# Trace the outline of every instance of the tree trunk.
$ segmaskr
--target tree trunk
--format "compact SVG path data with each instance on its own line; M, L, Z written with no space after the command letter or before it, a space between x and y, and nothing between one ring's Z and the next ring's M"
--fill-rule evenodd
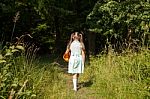
M57 16L55 16L55 37L56 35L55 44L55 53L60 54L61 52L61 45L60 47L61 43L61 38L59 26L59 20Z
M90 32L89 31L88 36L89 50L89 55L95 55L95 44L96 46L95 41L96 37L96 33L92 32Z

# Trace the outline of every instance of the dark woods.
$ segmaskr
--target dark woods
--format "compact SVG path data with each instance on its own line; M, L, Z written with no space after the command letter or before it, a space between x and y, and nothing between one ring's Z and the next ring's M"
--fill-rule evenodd
M106 53L109 51L109 48L114 49L114 51L121 53L124 50L129 49L133 49L133 51L139 51L141 46L148 46L149 44L150 34L149 36L150 25L149 21L150 9L149 1L143 0L137 0L133 2L130 0L126 0L122 1L118 0L68 0L36 0L28 1L24 0L24 1L5 0L0 2L0 18L1 22L0 27L0 35L1 49L9 43L16 43L19 38L24 35L22 42L30 47L32 45L36 46L38 49L37 53L41 55L49 53L50 54L62 54L66 48L66 46L69 40L70 36L73 31L83 31L83 36L87 54L95 55L101 52Z

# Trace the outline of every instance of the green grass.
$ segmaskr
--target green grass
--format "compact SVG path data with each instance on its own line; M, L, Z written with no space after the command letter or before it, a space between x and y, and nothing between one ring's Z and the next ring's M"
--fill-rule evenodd
M92 70L93 72L91 73L94 78L92 87L91 88L96 91L95 92L92 96L96 96L102 99L146 99L150 98L150 92L149 94L150 86L150 51L148 51L144 50L143 52L139 53L127 53L123 55L118 55L114 53L110 53L106 56L107 55L102 55L95 58L92 58L91 62L91 66L88 67L90 72Z
M81 88L77 93L74 93L71 89L72 87L71 76L65 76L68 75L63 72L62 73L62 68L56 66L56 68L59 68L59 73L55 73L58 75L59 80L55 78L56 82L55 81L53 87L54 89L47 88L49 89L46 90L52 90L54 91L48 91L46 96L48 96L43 99L146 99L150 98L149 87L150 89L150 78L149 80L150 74L150 51L144 50L140 53L132 53L132 52L121 54L112 53L112 52L107 55L100 55L96 57L91 57L91 63L90 65L86 65L84 74L80 75L79 81Z
M150 92L149 94L150 88L150 51L146 50L144 50L140 52L142 53L133 53L131 52L122 54L118 54L111 52L107 55L99 55L95 57L91 57L90 60L90 65L86 65L84 73L80 75L79 79L80 87L81 87L78 92L74 92L72 89L72 77L64 71L64 68L67 68L67 63L66 63L61 59L63 58L58 58L58 60L55 60L54 57L50 58L51 57L46 57L36 60L35 60L31 63L27 62L24 57L18 57L14 59L13 60L13 64L11 70L13 74L11 83L9 82L5 82L12 84L12 82L18 85L8 88L9 89L8 94L9 93L11 88L15 89L16 93L20 90L25 80L29 80L28 81L19 96L19 99L149 99L150 97ZM9 94L6 96L8 97L10 95ZM18 94L15 94L14 98L15 96Z

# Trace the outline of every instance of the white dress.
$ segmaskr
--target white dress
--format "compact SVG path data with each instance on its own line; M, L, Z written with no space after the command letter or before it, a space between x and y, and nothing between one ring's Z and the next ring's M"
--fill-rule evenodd
M84 68L84 64L81 52L82 52L82 48L81 44L78 40L74 40L71 44L70 46L71 54L69 61L68 68L68 73L74 73L72 74L77 73L83 73Z

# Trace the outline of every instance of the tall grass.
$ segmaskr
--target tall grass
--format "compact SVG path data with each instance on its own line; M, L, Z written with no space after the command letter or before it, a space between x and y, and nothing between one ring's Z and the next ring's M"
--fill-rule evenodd
M1 88L0 94L0 98L7 99L5 98L14 99L71 99L150 99L150 51L145 49L138 53L132 52L127 52L120 54L115 53L111 51L106 55L99 55L95 57L91 57L91 64L85 66L85 71L81 76L80 74L79 83L80 88L76 94L72 89L72 80L71 75L66 74L61 66L65 67L67 65L65 64L60 64L54 61L51 57L39 59L32 59L28 60L28 58L24 53L18 56L12 55L9 52L8 56L1 55L0 60L0 90ZM10 50L14 52L14 48ZM32 54L26 54L29 55L34 55ZM64 62L59 62L62 63Z
M118 54L111 52L108 53L108 55L100 55L96 57L91 58L91 65L88 67L87 68L86 73L92 73L88 76L94 77L92 81L93 81L93 85L90 87L96 92L90 95L95 96L100 99L149 99L150 97L150 51L148 50L144 50L139 53L135 53L131 52L122 54Z
M27 54L22 54L18 56L15 56L15 53L13 53L8 56L3 58L4 62L1 59L0 62L1 62L0 65L1 65L0 70L0 98L5 99L65 99L70 99L70 97L74 97L74 94L72 90L71 92L71 88L68 88L68 84L69 78L67 77L65 78L66 75L58 63L54 61L52 62L53 59L52 58L36 59L28 60Z

